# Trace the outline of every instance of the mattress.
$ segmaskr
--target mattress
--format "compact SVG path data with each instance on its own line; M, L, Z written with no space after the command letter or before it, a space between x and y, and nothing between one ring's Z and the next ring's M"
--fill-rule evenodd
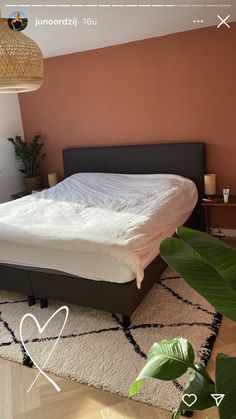
M104 281L120 283L125 283L135 279L135 274L131 269L116 258L110 255L95 253L66 251L59 249L55 250L51 249L45 249L35 246L35 247L23 245L19 246L18 244L0 241L0 261L3 263L20 265L23 266L48 268L75 275L85 278L101 281Z
M190 180L176 175L132 175L97 173L81 173L73 175L52 188L12 202L0 205L0 262L28 266L52 269L91 279L122 283L128 282L136 278L138 287L140 288L145 267L158 255L160 243L164 238L173 234L177 226L182 225L190 216L198 198L196 185Z

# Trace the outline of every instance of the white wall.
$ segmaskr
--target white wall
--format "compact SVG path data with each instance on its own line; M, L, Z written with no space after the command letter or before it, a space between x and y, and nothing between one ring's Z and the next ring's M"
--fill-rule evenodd
M14 94L0 94L0 203L2 203L10 200L11 194L24 190L22 175L18 170L19 168L19 164L16 159L13 145L6 140L7 137L14 137L17 135L23 135L23 130L19 105L18 95Z

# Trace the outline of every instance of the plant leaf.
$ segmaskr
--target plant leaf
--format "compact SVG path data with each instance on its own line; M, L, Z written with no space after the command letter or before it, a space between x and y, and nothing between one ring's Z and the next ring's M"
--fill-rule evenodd
M188 368L193 366L194 360L194 353L191 345L185 338L180 337L169 340L164 340L155 344L149 349L147 362L130 388L129 393L130 397L136 395L144 378L155 378L169 381L178 378L186 372Z
M21 171L26 174L26 177L32 177L38 175L39 167L39 157L44 158L46 153L42 154L42 150L45 144L38 141L41 141L41 135L37 134L30 143L25 142L25 140L22 140L20 136L16 136L15 139L11 138L7 138L13 145L15 149L15 153L16 157L22 161L24 167Z
M176 411L172 414L172 419L176 419L180 417L181 412L192 409L193 410L204 410L215 406L215 402L211 395L211 394L215 393L215 385L208 374L205 369L202 365L195 365L195 367L198 371L194 370L191 374L185 386L184 387L183 396L189 394L195 394L197 398L196 402L190 408L185 404L183 400L181 400L180 404Z
M200 254L202 258L215 269L226 282L236 291L236 250L226 244L220 240L205 233L200 231L196 231L186 227L182 226L177 229L177 235L192 247L196 252Z
M221 353L217 355L216 362L216 394L225 394L225 396L218 408L220 416L220 419L236 419L236 407L235 409L236 401L236 357L227 356L227 355Z
M193 288L209 301L220 313L233 320L236 321L236 293L222 278L219 273L202 258L200 254L195 251L192 247L181 239L175 238L166 238L161 244L160 249L160 253L163 259Z

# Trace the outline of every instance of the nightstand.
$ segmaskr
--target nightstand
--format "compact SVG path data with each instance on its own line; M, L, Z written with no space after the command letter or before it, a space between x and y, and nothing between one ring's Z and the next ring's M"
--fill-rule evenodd
M11 198L15 200L18 199L19 199L26 196L30 195L30 193L26 191L21 191L23 192L16 193L11 195Z
M224 203L223 199L219 198L221 197L216 197L211 200L207 201L202 200L201 205L202 205L204 209L205 221L206 231L209 235L210 233L211 226L210 215L210 208L213 207L236 207L236 195L230 195L228 203Z

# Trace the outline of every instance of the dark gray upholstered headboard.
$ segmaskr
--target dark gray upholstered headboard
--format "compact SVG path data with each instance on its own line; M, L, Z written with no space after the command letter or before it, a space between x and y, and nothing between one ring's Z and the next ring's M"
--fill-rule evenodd
M69 148L63 150L64 173L66 177L79 172L97 172L114 173L137 174L166 173L180 175L193 180L198 188L199 198L202 198L204 193L205 152L205 145L201 142L186 142L182 143L166 143L152 144L103 147Z

